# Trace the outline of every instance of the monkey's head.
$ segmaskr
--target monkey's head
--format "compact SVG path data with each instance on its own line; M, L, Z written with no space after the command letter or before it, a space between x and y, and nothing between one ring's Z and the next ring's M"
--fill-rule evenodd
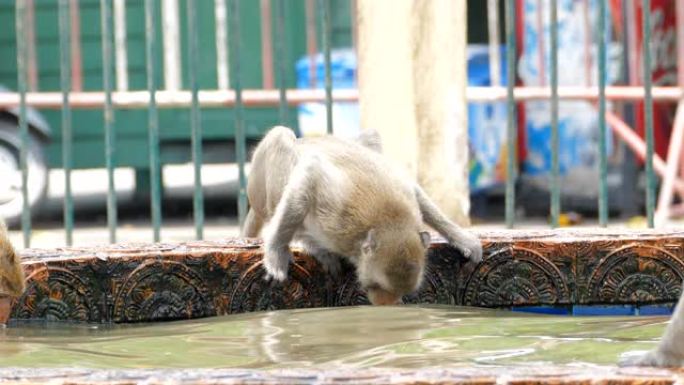
M391 228L387 229L371 229L362 245L362 253L358 267L358 278L362 288L366 291L368 297L373 305L388 305L400 303L401 297L417 290L422 281L426 257L426 252L430 242L430 236L428 232L410 231L402 229Z

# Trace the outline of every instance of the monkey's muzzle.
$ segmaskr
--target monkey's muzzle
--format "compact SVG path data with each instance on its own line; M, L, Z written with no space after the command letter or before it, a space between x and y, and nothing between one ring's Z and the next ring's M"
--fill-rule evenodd
M397 305L403 303L402 296L380 289L371 289L367 291L367 295L370 301L374 305Z

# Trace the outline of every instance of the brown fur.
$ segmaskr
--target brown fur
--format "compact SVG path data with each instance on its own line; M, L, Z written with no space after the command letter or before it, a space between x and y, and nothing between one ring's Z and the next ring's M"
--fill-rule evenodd
M302 241L307 249L333 274L339 269L339 257L343 256L356 266L360 283L368 291L371 302L380 304L396 302L401 296L416 290L421 283L429 238L422 232L424 219L446 237L475 261L481 260L481 247L477 239L463 232L442 215L416 185L410 183L385 161L379 151L381 147L376 135L365 135L359 143L329 136L318 138L297 140L290 129L283 127L274 127L256 148L252 161L247 191L251 207L243 235L256 237L266 222L264 266L270 276L280 281L285 280L291 256L288 246L293 238Z
M3 221L0 218L0 296L8 296L17 297L21 295L25 289L24 273L20 263L20 260L8 238L7 229Z

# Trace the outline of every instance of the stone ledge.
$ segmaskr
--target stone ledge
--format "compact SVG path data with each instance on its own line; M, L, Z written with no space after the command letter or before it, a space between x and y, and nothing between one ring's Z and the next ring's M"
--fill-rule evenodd
M357 285L352 269L348 267L341 276L334 279L326 275L312 258L297 252L286 284L282 285L268 283L263 278L260 241L251 239L228 239L220 242L191 242L179 244L119 245L96 248L69 248L46 250L26 250L21 253L28 283L25 294L13 302L11 318L15 320L78 321L91 322L142 322L193 318L261 310L354 305L369 303ZM441 240L435 240L429 251L429 263L425 283L419 292L404 299L410 303L433 303L493 307L588 304L643 304L676 302L680 296L684 271L684 232L593 230L501 231L479 233L485 249L485 260L477 266L470 264Z
M669 385L680 384L684 379L684 371L665 370L661 369L604 367L576 368L546 366L542 367L476 367L449 369L423 369L419 370L391 369L358 369L321 371L303 370L225 370L221 369L179 370L175 369L155 370L120 370L38 369L0 369L0 384L7 385L11 384L92 385L102 384L117 385L142 383L150 385L171 383L180 385L193 384L259 384L306 385L310 384L325 385L344 384L351 385L364 384L375 385L385 384L406 385L431 384L450 385L539 385L543 384L556 385Z

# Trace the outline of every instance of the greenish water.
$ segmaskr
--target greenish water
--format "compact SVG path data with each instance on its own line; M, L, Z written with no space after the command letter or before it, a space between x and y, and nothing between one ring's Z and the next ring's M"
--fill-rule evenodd
M459 307L365 307L284 311L246 314L200 320L129 326L31 326L16 325L0 331L0 367L173 368L288 368L297 367L320 368L363 367L451 367L481 365L614 365L622 352L651 349L662 332L668 317L570 317L535 315Z

